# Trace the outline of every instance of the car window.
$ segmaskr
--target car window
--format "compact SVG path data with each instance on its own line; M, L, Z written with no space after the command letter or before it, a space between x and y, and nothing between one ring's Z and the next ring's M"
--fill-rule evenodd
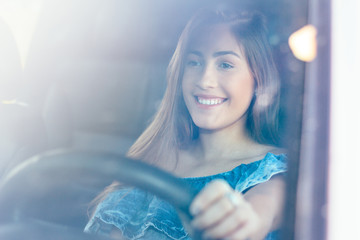
M149 123L159 106L166 87L166 70L181 32L189 18L201 7L213 5L220 8L228 1L190 1L142 0L124 1L102 0L37 0L25 1L1 1L0 6L0 52L0 63L3 67L0 72L1 127L5 134L1 138L1 172L3 176L18 164L35 155L48 150L63 148L106 151L119 154L124 154ZM308 70L306 63L294 56L289 44L290 35L309 23L309 1L263 0L244 1L237 2L236 7L258 11L264 14L267 20L268 36L281 79L281 95L280 118L281 146L288 151L289 162L287 210L285 214L284 236L290 236L294 233L295 213L295 203L297 187L303 113L304 80Z

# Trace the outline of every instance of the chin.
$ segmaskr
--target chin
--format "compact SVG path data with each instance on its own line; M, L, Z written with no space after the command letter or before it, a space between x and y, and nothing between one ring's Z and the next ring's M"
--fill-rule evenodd
M195 122L194 120L195 125L200 129L204 130L208 130L209 131L219 129L219 126L215 125L214 123L210 123L206 121L197 121Z

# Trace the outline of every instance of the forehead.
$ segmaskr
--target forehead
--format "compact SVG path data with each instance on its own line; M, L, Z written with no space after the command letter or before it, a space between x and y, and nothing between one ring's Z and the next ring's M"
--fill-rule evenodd
M188 50L190 52L194 51L198 51L204 53L210 52L225 51L233 51L242 55L241 46L239 42L231 31L229 26L222 24L213 25L204 27L195 32L190 39Z

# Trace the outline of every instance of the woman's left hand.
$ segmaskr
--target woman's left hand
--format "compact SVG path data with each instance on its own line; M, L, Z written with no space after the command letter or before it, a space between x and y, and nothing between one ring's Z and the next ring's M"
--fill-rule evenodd
M258 239L258 231L262 226L261 219L250 203L246 200L242 194L233 190L226 181L219 180L215 180L203 189L195 198L190 207L190 212L194 215L194 219L191 224L194 227L203 231L203 239L252 239Z

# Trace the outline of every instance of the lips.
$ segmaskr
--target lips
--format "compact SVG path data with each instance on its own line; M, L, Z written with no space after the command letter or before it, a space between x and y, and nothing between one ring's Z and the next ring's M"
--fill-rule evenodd
M212 106L219 105L226 101L228 99L224 98L215 97L205 96L195 96L196 102L202 105L208 106Z

